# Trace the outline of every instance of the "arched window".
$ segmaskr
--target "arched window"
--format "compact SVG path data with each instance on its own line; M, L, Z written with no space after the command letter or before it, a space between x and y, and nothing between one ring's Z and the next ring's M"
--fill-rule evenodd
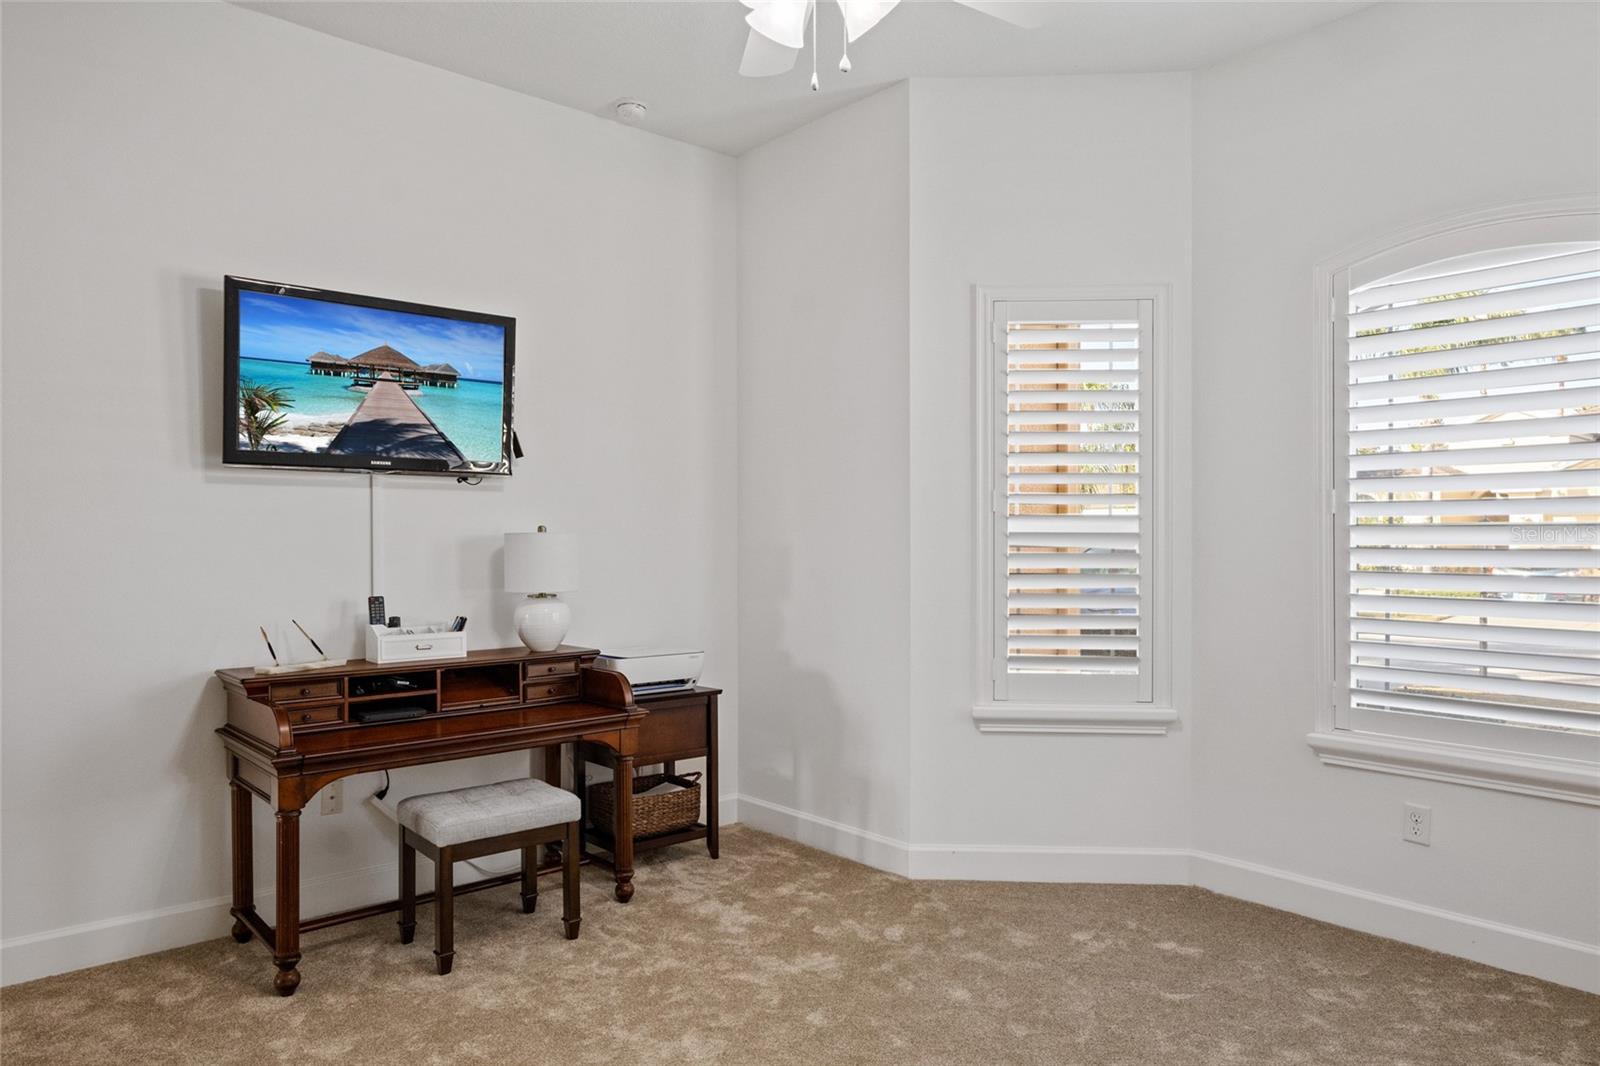
M1509 222L1434 235L1335 274L1332 429L1335 728L1350 733L1469 745L1500 752L1563 757L1600 751L1600 425L1600 239L1594 239L1594 215L1522 224Z

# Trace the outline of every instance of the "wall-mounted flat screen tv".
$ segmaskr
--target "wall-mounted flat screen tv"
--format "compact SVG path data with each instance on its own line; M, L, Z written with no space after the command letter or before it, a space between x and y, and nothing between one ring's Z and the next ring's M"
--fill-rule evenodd
M430 473L471 477L511 473L514 318L228 276L225 280L224 462L233 464Z

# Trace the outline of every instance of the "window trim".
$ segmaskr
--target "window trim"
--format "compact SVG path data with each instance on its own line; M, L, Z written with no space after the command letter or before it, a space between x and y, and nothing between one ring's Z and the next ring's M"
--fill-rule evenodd
M1313 691L1317 694L1314 726L1306 740L1324 765L1404 775L1600 807L1600 739L1557 733L1540 734L1521 748L1506 746L1506 726L1419 717L1404 734L1356 720L1338 683L1347 630L1342 582L1347 568L1335 558L1343 450L1334 445L1344 411L1339 384L1343 381L1340 334L1347 309L1339 305L1353 270L1373 270L1383 274L1484 247L1485 232L1496 228L1538 230L1577 222L1586 216L1600 219L1600 197L1578 196L1522 202L1440 218L1356 245L1317 264L1313 273L1313 402L1314 452L1319 473L1312 502L1317 532L1316 656ZM1526 233L1507 243L1524 243Z
M1179 718L1173 706L1173 586L1171 570L1171 494L1168 474L1172 416L1168 390L1172 286L1163 282L1131 285L1038 287L974 286L974 428L975 613L978 623L974 650L976 687L972 707L975 727L982 733L1164 735ZM995 698L993 693L995 566L996 548L992 508L995 504L996 381L993 330L995 304L1016 301L1105 301L1146 299L1153 304L1148 387L1155 418L1151 425L1150 534L1153 573L1149 639L1152 700L1148 702L1106 703L1102 698L1078 702Z

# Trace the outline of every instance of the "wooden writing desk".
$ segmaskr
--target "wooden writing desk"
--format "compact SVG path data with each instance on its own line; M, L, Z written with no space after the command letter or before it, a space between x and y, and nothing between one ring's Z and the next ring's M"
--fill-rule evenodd
M259 676L250 668L217 671L227 693L227 724L216 730L224 742L231 803L233 936L242 944L255 934L272 947L277 991L287 997L299 986L300 933L393 910L398 903L385 903L305 920L299 914L299 814L319 789L352 774L570 743L605 751L621 779L631 778L641 725L649 711L637 705L624 676L592 667L595 650L564 646L550 653L533 653L521 648L471 652L466 658L382 664L359 660L334 669ZM253 900L252 795L272 806L276 822L276 922L269 926L256 911ZM612 831L616 899L626 903L633 895L632 795L628 789L618 789ZM362 707L420 703L429 709L424 717L387 723L359 723L354 716ZM359 693L375 676L409 678L416 687L403 693ZM458 887L456 894L514 881L515 873Z

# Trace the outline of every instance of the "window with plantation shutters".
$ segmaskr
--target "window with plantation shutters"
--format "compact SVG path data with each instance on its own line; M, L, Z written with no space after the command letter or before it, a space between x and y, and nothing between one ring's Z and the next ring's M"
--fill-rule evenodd
M1352 727L1392 733L1401 721L1449 720L1600 734L1600 344L1600 243L1534 244L1472 252L1350 286L1340 336L1344 349L1336 503L1338 553L1346 573L1344 654L1338 679Z
M997 301L993 313L992 583L994 696L998 699L1033 699L1106 704L1148 702L1151 698L1151 443L1150 369L1152 300Z

